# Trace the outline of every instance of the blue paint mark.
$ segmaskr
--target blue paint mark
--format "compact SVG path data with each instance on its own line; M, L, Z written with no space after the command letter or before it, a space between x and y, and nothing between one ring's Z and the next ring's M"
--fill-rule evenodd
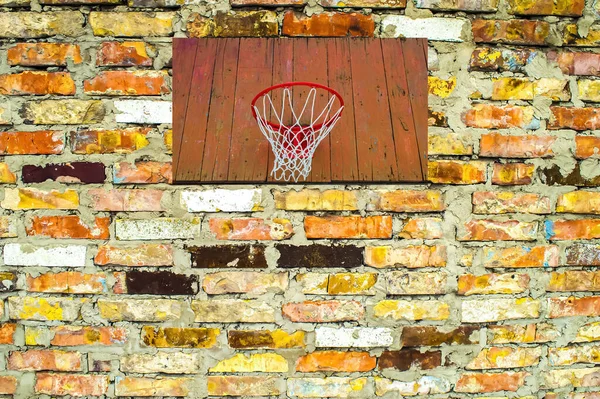
M522 246L522 249L527 253L531 252L531 248L526 246Z
M100 283L102 284L103 288L103 292L108 292L108 288L106 283L106 279L104 278L100 278Z
M113 183L117 184L121 184L125 178L126 177L119 177L115 175L113 179Z
M540 120L536 118L533 118L529 125L528 125L524 128L528 129L535 130L540 128Z
M546 239L549 239L555 235L554 230L553 231L554 224L552 221L548 220L547 219L544 223L545 227L545 235Z

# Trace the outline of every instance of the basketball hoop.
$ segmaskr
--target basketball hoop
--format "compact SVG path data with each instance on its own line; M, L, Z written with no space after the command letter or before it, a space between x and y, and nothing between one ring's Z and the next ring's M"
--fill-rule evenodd
M320 84L307 82L291 82L272 86L262 91L255 96L251 103L253 115L257 122L261 131L269 142L275 157L274 164L271 174L276 180L293 181L297 182L300 177L306 178L311 170L313 155L320 142L327 137L341 116L345 104L339 93L328 87Z

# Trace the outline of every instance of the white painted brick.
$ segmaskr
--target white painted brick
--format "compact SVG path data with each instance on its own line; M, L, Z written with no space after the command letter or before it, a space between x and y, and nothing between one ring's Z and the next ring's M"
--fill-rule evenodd
M476 323L493 322L503 320L521 319L530 318L535 318L539 317L539 310L540 306L539 301L529 298L499 298L495 299L490 299L463 301L461 305L462 315L462 322L467 323Z
M376 347L387 347L393 344L392 330L389 328L376 328L366 327L346 328L318 327L315 330L315 347L333 347L338 348L359 347L363 348Z
M116 219L115 226L116 238L119 240L154 240L177 239L189 239L194 238L199 235L201 219L199 218L186 219L168 218L158 218L154 219Z
M259 210L261 199L261 189L240 189L236 190L214 189L215 190L195 191L183 191L181 194L181 204L189 212L249 212Z
M415 381L400 381L377 377L375 378L376 390L376 395L383 396L390 392L398 395L412 396L417 395L446 393L450 391L451 385L449 381L443 378L432 376L423 376Z
M86 246L82 245L67 245L51 247L50 246L38 247L28 244L9 243L4 246L4 251L3 255L5 264L15 266L35 266L58 267L81 267L85 266L86 254Z
M157 373L180 374L193 374L198 372L200 363L200 355L196 353L166 352L158 352L151 354L132 354L121 359L120 364L121 364L120 371L130 373Z
M116 110L115 118L117 123L136 123L159 124L172 124L172 103L168 101L134 100L118 100L113 103Z
M383 36L414 38L426 38L433 41L439 41L462 42L462 32L467 23L467 19L447 18L438 17L414 19L401 15L389 15L382 18L381 24L382 34Z
M287 378L287 393L289 397L310 398L338 398L357 397L365 397L360 395L362 390L364 389L368 381L366 377L355 378L345 377L329 377L325 378Z

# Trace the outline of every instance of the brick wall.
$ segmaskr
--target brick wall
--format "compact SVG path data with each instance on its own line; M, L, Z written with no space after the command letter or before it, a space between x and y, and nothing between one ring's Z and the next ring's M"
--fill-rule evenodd
M46 396L171 396L387 397L438 394L440 398L470 397L480 393L533 398L599 398L595 393L578 393L600 388L600 306L600 142L600 35L600 2L587 0L406 0L230 0L128 0L0 0L0 191L2 251L0 274L0 393L23 398ZM171 186L171 37L208 36L427 36L430 40L429 184L419 185L298 187L272 186Z

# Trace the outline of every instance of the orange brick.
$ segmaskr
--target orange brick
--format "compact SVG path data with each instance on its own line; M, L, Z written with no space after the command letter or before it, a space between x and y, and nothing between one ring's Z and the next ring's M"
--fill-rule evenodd
M310 239L327 238L334 239L357 238L375 239L376 238L391 238L392 234L392 220L391 216L371 216L367 217L355 216L330 216L324 217L310 216L306 216L304 222L304 226L306 237Z
M522 163L510 163L506 164L494 163L493 168L492 183L496 185L526 185L531 184L535 170L535 165Z
M237 218L233 219L219 218L211 218L209 224L211 232L220 240L281 240L289 238L293 235L293 227L290 221L286 219L274 219L270 221L260 218Z
M558 297L548 298L548 318L574 317L578 316L591 317L595 317L600 316L600 297L596 296L589 296L580 298L572 297Z
M17 327L17 325L12 323L6 323L4 324L0 324L0 345L12 345L14 342L14 335L16 331Z
M443 211L445 207L443 196L440 191L432 190L397 190L393 191L380 191L374 192L374 197L369 206L369 210L376 210L398 212L434 212Z
M56 293L89 294L98 294L107 292L106 277L105 273L99 273L89 274L78 272L61 272L59 273L47 273L34 277L31 275L27 275L26 285L28 291L33 292Z
M0 395L12 395L16 393L17 387L17 378L12 376L0 376Z
M173 249L171 245L165 244L143 244L135 247L126 247L100 246L98 252L94 258L94 263L103 266L108 266L112 265L137 267L138 266L172 266L174 261L173 256Z
M82 60L80 49L78 45L63 43L19 43L8 49L7 53L8 65L36 66L67 66L69 60L76 64L80 64Z
M464 226L466 233L457 239L464 241L492 241L505 240L528 241L532 241L536 239L537 231L537 222L521 222L516 220L500 221L480 219L474 219L465 223Z
M521 193L510 191L492 192L486 191L484 192L474 192L472 197L473 209L473 213L478 214L494 214L517 213L547 214L551 213L551 206L549 197L545 197L534 193Z
M414 218L407 221L398 236L401 238L410 239L435 239L443 237L442 224L442 218Z
M447 251L445 246L435 246L418 245L414 246L409 246L401 248L394 248L390 246L378 246L372 247L368 245L365 249L365 264L376 268L393 267L405 267L409 268L432 267L442 267L446 266Z
M364 314L364 308L358 301L346 301L330 300L328 301L307 301L299 303L287 303L282 306L282 312L285 317L294 322L306 322L311 323L332 322L360 320Z
M107 129L87 130L81 130L71 133L71 151L77 154L94 154L117 153L130 153L146 147L149 143L145 136L152 130L148 128L127 128L125 129L119 129L111 130Z
M550 31L550 24L544 21L515 19L509 20L477 19L472 21L472 31L475 43L500 43L528 45L545 45L548 36Z
M579 159L584 159L593 157L600 158L600 137L590 136L575 136L576 149L575 156Z
M489 129L506 129L515 127L522 128L535 128L539 127L539 121L533 117L533 107L525 107L508 105L500 107L487 104L475 104L472 108L462 115L462 119L465 124L470 127Z
M567 271L562 273L554 272L550 274L550 279L545 290L553 292L588 291L600 291L600 272L596 271Z
M472 393L484 393L504 391L509 391L514 392L524 385L525 380L530 374L526 372L507 372L503 373L463 373L459 378L455 386L455 392Z
M127 342L128 330L120 327L103 327L81 326L57 326L50 329L53 337L49 345L58 346L102 346L121 345ZM29 327L26 327L26 336L28 331Z
M325 371L346 372L366 372L374 369L376 365L376 356L370 356L368 352L349 352L327 351L320 351L301 356L296 363L296 371L301 372L321 372Z
M526 274L509 273L507 274L487 274L478 276L469 274L460 275L458 279L458 295L495 294L512 294L525 292L529 286L530 277Z
M42 236L54 238L92 239L109 239L110 235L109 230L110 218L106 217L96 217L93 225L88 226L85 222L81 220L79 216L70 215L68 216L36 216L32 218L31 225L26 227L26 232L28 236Z
M284 15L283 26L283 34L289 36L311 36L340 37L353 36L372 37L374 33L375 23L372 16L358 13L348 13L326 12L318 14L314 14L309 17L295 13L294 11L289 11Z
M600 129L600 108L596 108L588 107L584 108L564 107L555 107L549 107L552 115L548 124L548 129L562 129L585 130L595 130Z
M48 94L63 95L71 95L75 94L75 84L69 73L65 72L36 72L29 71L20 73L0 75L0 95L44 95Z
M53 350L29 350L25 352L11 352L8 358L8 369L12 370L31 371L49 370L50 371L82 371L81 354L76 352L68 352Z
M486 181L487 175L486 169L487 165L486 163L478 161L465 162L461 161L428 161L428 180L433 183L440 184L470 184L483 183Z
M36 373L35 393L41 394L63 396L67 395L76 396L100 396L105 395L108 389L109 381L109 377L105 375L79 374L65 374L43 373Z
M116 189L109 190L102 188L97 189L92 189L87 192L91 200L91 205L94 210L99 211L110 211L114 212L133 211L163 211L164 209L161 203L165 192L161 190L143 189L120 190Z
M580 220L558 220L554 221L548 220L545 223L545 230L546 238L550 240L577 240L581 239L586 240L600 238L600 219L582 219Z
M171 92L166 83L166 79L167 73L163 71L104 71L94 78L89 80L84 81L84 92L88 94L105 95L118 95L143 96L159 95Z
M129 41L127 42L103 42L97 54L96 65L101 66L119 66L123 67L128 66L152 66L153 60L148 56L145 43L140 41Z
M528 158L549 157L554 155L551 147L557 139L552 136L540 136L536 135L516 136L510 136L493 133L482 135L480 143L480 155L487 157L518 158Z
M62 132L58 131L17 131L13 132L0 132L0 155L44 155L59 154L63 152L64 146L64 136Z
M147 184L166 183L170 184L172 181L172 166L170 162L166 163L151 161L138 161L133 164L126 162L122 162L115 165L114 184L131 184L135 183L140 184Z

